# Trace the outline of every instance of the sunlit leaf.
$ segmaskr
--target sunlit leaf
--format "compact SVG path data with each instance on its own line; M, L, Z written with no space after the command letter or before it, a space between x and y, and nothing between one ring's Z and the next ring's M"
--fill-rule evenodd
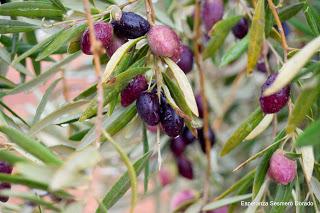
M315 160L314 155L313 147L311 146L305 146L298 149L301 154L302 154L302 168L304 172L305 177L307 182L310 183L313 172Z
M202 210L206 211L211 210L217 209L217 208L221 207L234 203L241 201L247 200L247 199L251 198L251 194L244 194L246 195L241 195L228 198L225 198L220 200L214 201L204 206Z
M198 116L199 115L197 106L193 92L193 91L188 79L185 74L178 65L168 58L164 58L165 61L168 65L180 89L184 95L184 98L188 106L194 115Z
M268 96L277 92L290 83L292 79L296 76L301 69L308 61L312 56L316 52L319 50L320 46L320 36L310 42L306 45L283 65L279 72L279 74L276 79L264 92L263 96Z
M255 67L257 62L260 57L262 47L264 38L265 22L265 13L264 0L258 0L256 6L249 33L248 57L247 72L248 74L252 73L252 72Z
M246 140L251 140L257 137L258 136L268 128L272 121L274 117L274 114L266 114L262 120L261 121L245 139Z
M220 153L221 156L223 156L227 154L239 145L261 121L263 118L263 113L260 108L258 108L250 115L230 137L226 143L224 145Z

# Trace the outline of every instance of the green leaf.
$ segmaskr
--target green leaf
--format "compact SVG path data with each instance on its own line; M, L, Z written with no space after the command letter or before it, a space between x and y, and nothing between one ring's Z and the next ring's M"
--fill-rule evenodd
M18 163L19 162L23 162L27 161L27 159L20 157L16 155L9 151L4 150L0 150L0 159L1 161L5 161L13 165L14 164Z
M103 134L106 139L111 143L116 150L120 156L120 157L125 164L127 168L128 175L130 180L131 190L132 191L131 196L131 201L130 212L134 213L134 209L137 201L137 175L133 166L128 156L125 152L121 147L121 146L116 143L106 131L103 131Z
M45 163L57 165L59 165L63 162L46 147L39 142L24 134L17 130L7 126L0 126L0 132L1 132L7 135L11 142L12 142L16 144L27 152L36 157Z
M226 196L235 191L236 191L247 182L250 181L252 181L255 175L256 171L255 169L251 171L236 182L225 191L215 198L214 200L219 200L226 197Z
M24 22L19 21L15 20L0 19L0 34L12 33L25 32L32 31L39 28L41 27L35 25Z
M137 67L135 68L130 68L124 72L123 72L118 75L113 77L107 82L103 84L104 90L104 98L103 103L104 107L106 105L117 95L126 87L130 80L131 80L136 76L144 73L150 69L146 67ZM97 113L97 102L95 97L90 103L86 110L84 111L79 120L83 121L93 116Z
M240 126L231 136L228 140L224 145L220 153L221 156L223 156L227 154L240 144L250 133L256 126L260 123L264 116L263 113L259 106L259 108L254 111Z
M102 125L105 130L112 136L119 132L122 128L123 128L133 119L136 114L136 107L134 103L130 106L125 108L121 108L120 110L116 111L109 117L110 116L105 116L103 119L103 123ZM90 144L96 140L96 132L94 127L93 126L90 130L81 141L78 146L77 149L82 149ZM101 141L103 141L106 139L102 136Z
M203 54L203 58L206 59L213 56L216 52L223 44L228 34L234 25L238 23L241 18L241 16L233 16L219 21L215 24L211 30L211 38L206 48L204 49Z
M296 145L298 146L302 146L313 145L319 144L320 132L320 119L318 119L318 120L314 122L306 128L302 134L300 134L296 141Z
M296 15L304 6L306 4L303 2L299 2L292 4L283 8L280 10L279 11L279 17L281 21L285 21Z
M308 25L300 20L298 17L293 17L287 21L299 31L304 33L306 35L310 37L314 37L312 30L310 29L309 25Z
M7 174L0 173L0 181L3 182L7 182L9 183L21 185L36 189L46 190L47 192L48 188L48 185L45 184L34 180L32 179L27 178L23 177L17 175Z
M30 162L20 162L15 165L15 168L18 174L21 174L22 176L38 182L43 183L48 185L56 170L56 167L50 167L46 165L41 165Z
M39 61L47 57L53 53L58 50L63 46L67 44L71 39L80 35L85 29L87 27L86 24L82 24L80 25L74 26L70 28L65 30L60 34L46 47L44 49L38 56L35 61Z
M60 0L50 0L55 6L66 12L67 10L61 2Z
M4 196L13 197L19 198L24 200L31 201L31 202L39 205L48 209L51 209L55 211L60 212L60 208L56 207L54 204L43 199L36 195L32 192L22 192L7 190L1 190L0 193L0 195Z
M11 16L13 17L18 16L34 18L44 18L42 17L51 18L61 18L63 14L63 11L54 6L53 4L45 2L37 1L26 1L22 2L12 2L0 5L0 15L5 16Z
M228 198L226 198L216 201L214 201L204 206L202 210L204 211L213 210L230 204L245 200L249 199L251 196L251 194L244 194L246 195L241 195Z
M100 213L104 212L103 209L102 205L107 209L111 208L126 192L129 189L130 185L130 180L128 172L126 172L113 186L110 190L104 197L96 212ZM149 152L145 154L133 164L133 166L137 175L138 176L141 172L149 160L150 155L151 157L151 152Z
M255 67L258 60L260 56L263 42L264 38L265 22L265 13L264 0L258 0L256 6L249 33L248 57L247 72L249 74L251 74Z
M143 133L143 150L144 154L148 153L149 151L149 147L147 131L145 124L144 123L142 127ZM149 177L150 171L149 172L150 168L150 165L149 160L146 164L144 171L144 192L145 194L148 190Z
M13 60L12 63L13 64L15 64L19 62L25 58L31 55L40 51L56 38L59 35L64 31L62 30L50 36L37 44L30 49L26 51L18 57Z
M29 76L33 76L33 74L27 69L26 68L26 67L19 63L20 64L11 65L11 60L10 53L4 48L0 48L0 58L1 62L3 62L8 65L11 66L17 71L24 74Z
M8 79L3 76L0 76L0 88L3 89L11 89L16 86L16 84L12 82L12 81Z
M320 17L318 12L314 10L312 6L307 2L306 1L306 6L304 10L305 16L308 24L312 31L314 35L320 35Z
M273 144L277 144L275 146L271 146L273 147L267 151L264 155L257 167L256 172L254 179L252 192L252 196L254 199L257 195L260 189L263 184L269 165L269 161L272 155L278 148L280 144L281 143L277 143L282 140L285 135L285 132L283 131L276 136L275 141Z
M232 62L239 58L247 49L248 48L249 40L248 36L247 36L239 41L228 50L226 52L222 57L220 64L220 67L227 65Z
M62 60L54 64L49 68L45 71L36 77L29 81L25 83L21 84L8 92L7 95L10 95L22 92L24 92L28 91L37 86L43 83L47 80L54 74L58 72L60 72L60 67L68 63L76 58L81 54L79 52L68 56Z
M74 113L81 107L88 103L88 101L79 101L77 102L72 102L65 105L51 113L44 118L39 121L32 126L29 132L30 135L33 135L39 132L43 129L52 124L60 117L67 114Z
M68 186L72 185L75 180L75 177L79 176L79 172L83 171L85 169L93 166L97 164L99 161L101 157L98 151L95 147L89 147L79 152L75 152L67 158L64 163L57 171L54 175L51 181L50 186L51 189L54 190L62 189Z
M274 197L274 202L286 202L290 201L291 193L291 192L293 185L291 182L290 184L286 185L277 185L276 194L275 199ZM288 207L285 205L275 205L271 208L270 213L274 213L285 212L285 209Z
M320 44L320 36L311 41L306 45L297 53L286 62L282 67L279 72L279 74L276 79L264 92L263 96L268 96L277 92L290 83L293 78L298 74L301 69L318 50L319 52Z
M188 79L185 74L178 65L168 58L164 58L164 59L171 71L172 75L175 79L178 85L184 96L185 101L193 114L198 117L199 115L197 106L196 101L194 96L193 91Z
M37 108L32 124L34 124L39 121L40 118L45 109L45 107L51 94L58 83L62 78L58 78L60 79L55 80L48 88L42 98Z
M286 129L288 134L293 133L306 117L306 116L310 111L313 104L317 98L320 93L320 85L316 85L316 86L304 89L299 96L294 106L294 108L292 112L289 116L288 123Z
M90 128L86 129L85 129L75 133L69 137L69 140L77 141L81 141L86 134L90 131Z

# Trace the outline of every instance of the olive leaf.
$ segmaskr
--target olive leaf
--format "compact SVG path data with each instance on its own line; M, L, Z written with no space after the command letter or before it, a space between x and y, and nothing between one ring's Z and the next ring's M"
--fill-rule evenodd
M226 52L222 57L220 64L220 67L222 67L236 60L237 59L247 50L249 42L249 38L247 35L246 37L242 39L239 41L228 50Z
M224 145L220 153L220 156L223 156L229 153L230 152L242 142L253 130L261 121L263 118L263 113L260 108L258 108L250 115L230 137L226 143Z
M188 106L194 115L199 116L197 105L195 99L192 88L190 84L188 79L185 74L178 65L168 58L164 58L164 59L171 71L176 81L184 96L184 98Z
M28 23L15 20L0 19L0 34L12 33L25 32L33 31L34 30L40 28L39 26L31 24Z
M297 53L284 64L280 70L278 75L275 81L265 90L263 94L264 96L268 96L277 92L289 84L291 81L298 73L301 69L315 53L319 50L320 46L320 36L310 42L306 45Z
M287 185L280 185L282 184L277 185L276 191L276 195L274 199L274 202L287 202L290 200L292 188L293 186L293 184L291 183ZM270 213L273 213L284 212L287 207L286 205L275 205L271 208Z
M265 11L264 0L258 0L254 13L251 26L249 32L248 56L247 71L248 74L251 74L256 65L257 62L260 56L264 38L265 22Z
M301 146L314 145L319 144L320 132L320 119L318 119L318 120L312 123L306 128L302 134L300 134L295 143L296 143L297 146Z
M279 18L282 20L280 21L285 21L296 15L296 14L304 8L305 4L304 2L299 2L292 4L283 8L280 10L279 11Z
M220 200L214 201L210 203L205 205L202 210L205 211L213 210L227 205L241 201L243 201L249 199L251 196L251 194L244 194L246 195L242 195L226 198Z
M303 146L305 147L298 148L298 150L302 155L302 165L301 165L307 182L310 183L314 167L315 160L314 155L313 147L311 146Z
M104 212L103 209L109 209L126 193L130 186L130 180L128 172L127 172L123 174L107 193L104 197L96 212L100 213ZM145 154L133 164L133 166L137 175L138 176L141 172L145 166L147 162L148 162L151 155L151 152L149 152Z
M228 34L234 25L238 23L241 18L241 16L234 16L218 21L215 25L214 23L213 27L210 32L211 36L211 38L207 46L203 52L203 58L206 59L213 56L218 49L222 46Z
M289 116L288 123L286 129L288 133L289 134L294 132L295 130L301 123L305 118L307 114L310 110L312 106L312 105L320 93L320 86L315 86L307 88L306 88L302 91L297 100L295 104L294 108L292 112Z
M102 81L105 82L107 81L113 72L120 61L127 51L129 51L136 43L142 39L143 39L143 37L139 37L139 38L134 39L127 42L117 49L115 53L112 56L107 64L107 65L103 74Z
M266 114L259 124L255 127L245 139L246 140L251 140L258 136L259 135L266 130L271 123L274 117L274 114Z
M38 56L37 55L36 61L38 61L42 60L61 48L63 46L67 44L72 38L77 37L84 31L87 26L85 25L87 24L80 24L82 25L77 25L65 30L61 33L58 34L57 37L54 38L50 44L43 49Z
M34 18L44 18L42 17L51 18L61 18L63 14L63 11L56 7L52 4L48 2L34 1L27 1L23 2L12 2L4 4L0 6L0 15L5 16L20 16Z
M0 126L0 132L1 132L7 135L11 142L16 144L24 150L30 154L36 157L45 163L50 164L56 165L60 165L62 162L59 158L46 147L39 142L15 129L7 126Z

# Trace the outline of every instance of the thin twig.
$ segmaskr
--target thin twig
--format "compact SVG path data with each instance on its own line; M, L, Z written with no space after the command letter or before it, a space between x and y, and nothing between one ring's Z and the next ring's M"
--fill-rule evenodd
M272 0L268 0L268 3L274 17L279 31L281 36L281 44L283 48L284 54L284 61L288 60L287 59L288 49L288 47L285 34L283 28L278 14L275 5L274 5Z
M200 24L200 10L201 4L200 0L196 0L195 3L194 27L195 36L194 41L194 50L195 60L199 74L200 84L200 93L203 106L204 133L205 145L206 154L207 158L207 166L204 184L204 193L203 197L205 204L208 200L208 199L210 188L211 165L211 143L210 143L208 134L209 132L209 124L208 105L205 93L205 74L202 65L202 60L200 48L200 44L202 36L201 28Z
M100 138L102 129L103 109L103 92L101 76L101 70L100 55L103 51L103 48L101 42L96 39L93 21L90 10L89 1L87 0L83 0L83 3L85 11L88 24L89 32L89 37L91 46L91 50L93 54L94 58L94 62L95 72L97 80L97 103L98 107L96 121L96 131L97 139L96 144L98 148L100 144Z
M154 25L155 23L155 13L153 5L152 0L145 0L145 4L147 16L147 19L150 24L150 25Z

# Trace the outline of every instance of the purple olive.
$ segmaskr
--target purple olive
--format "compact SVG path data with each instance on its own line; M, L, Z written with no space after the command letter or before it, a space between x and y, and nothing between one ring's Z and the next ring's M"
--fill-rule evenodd
M193 170L191 161L190 161L185 157L182 155L176 158L177 161L177 165L178 169L180 175L188 179L193 179Z
M224 11L224 7L223 2L222 0L204 0L202 7L201 14L202 18L205 28L206 31L209 32L215 23L222 19Z
M140 95L140 94L148 88L148 84L146 79L143 75L139 75L132 79L124 90L122 90L121 95L121 105L125 107L128 106L136 100Z
M198 130L198 138L201 149L205 154L206 152L206 147L205 143L204 130L203 128L199 129ZM212 148L215 142L215 135L212 129L210 127L209 130L209 135L208 133L210 144L211 144L211 148Z
M113 29L111 24L103 22L98 22L94 24L95 35L97 40L101 40L100 41L106 50L112 41L112 39ZM87 29L83 34L81 40L81 49L83 53L88 55L92 55L91 48L89 32L89 29Z
M177 137L172 139L171 138L170 144L170 148L173 154L177 157L181 155L184 151L186 147L187 144L186 143L182 137L180 136Z
M191 131L185 126L183 129L182 135L181 135L186 143L188 145L194 142L196 139L193 135Z
M9 183L0 183L0 191L3 190L7 190L11 189L11 184ZM3 202L7 202L9 199L9 197L5 196L0 196L0 201Z
M193 57L193 53L190 48L186 45L182 45L181 47L181 51L180 58L177 64L186 74L190 72L192 70L193 66L193 61L194 61Z
M13 167L9 164L7 162L1 161L0 162L0 173L10 174L12 173Z
M167 135L171 137L175 137L181 134L183 126L184 126L184 122L183 120L166 101L162 99L161 104L160 115L161 125L164 131Z
M151 28L147 35L148 42L151 50L154 55L165 57L173 57L174 62L180 58L181 49L180 51L180 40L178 36L170 27L162 25L156 25Z
M116 21L112 22L113 28L114 26L114 31L116 35L122 38L125 38L132 39L140 37L144 35L149 31L150 27L150 25L148 21L139 15L135 13L131 12L123 12L121 17L119 21Z
M246 18L242 18L232 29L232 31L235 37L239 39L241 39L247 35L249 27L248 20Z
M279 74L275 73L269 76L266 81L262 86L261 90L260 105L263 112L267 114L274 113L275 113L281 110L287 103L289 99L290 93L290 86L287 86L283 88L279 91L269 96L262 96L263 92L274 82L278 75Z
M146 123L151 126L153 126L157 125L160 121L160 107L159 100L157 95L153 93L144 91L146 92L141 93L136 102L137 111L142 120Z
M127 42L127 40L122 38L119 38L115 36L113 36L112 41L109 45L106 50L108 56L111 57L117 49L123 45L123 44Z

